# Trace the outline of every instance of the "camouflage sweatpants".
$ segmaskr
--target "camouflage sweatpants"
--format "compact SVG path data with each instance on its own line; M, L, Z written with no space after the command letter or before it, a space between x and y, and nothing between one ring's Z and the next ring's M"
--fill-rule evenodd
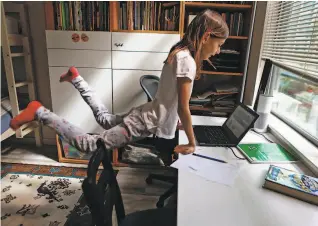
M96 135L92 135L88 134L80 128L63 119L54 113L43 107L39 108L36 113L36 118L45 125L53 129L69 143L81 151L88 152L96 150L96 143L97 139L101 138L104 140L106 148L110 150L114 148L122 147L129 143L146 137L151 134L147 129L141 113L141 110L137 108L132 109L129 113L123 116L115 115L110 114L105 106L101 102L94 91L89 86L85 80L80 76L72 80L72 83L79 92L84 100L91 108L96 120L100 126L102 126L105 130L102 134Z

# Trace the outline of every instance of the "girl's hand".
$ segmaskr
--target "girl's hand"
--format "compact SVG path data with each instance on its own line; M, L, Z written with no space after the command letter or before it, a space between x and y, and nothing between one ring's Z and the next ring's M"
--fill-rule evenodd
M176 148L174 150L176 153L181 154L179 153L184 154L190 154L194 152L195 150L195 146L193 145L188 144L186 145L180 145L176 146Z

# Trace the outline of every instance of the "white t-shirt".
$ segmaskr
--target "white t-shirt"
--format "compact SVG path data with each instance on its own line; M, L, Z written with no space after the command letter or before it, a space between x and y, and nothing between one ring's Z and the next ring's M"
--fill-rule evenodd
M178 98L177 81L177 77L188 77L191 81L191 93L193 88L193 82L195 78L196 74L196 65L195 61L188 50L182 50L177 53L174 60L172 64L166 63L163 67L158 88L155 99L151 102L149 102L141 107L143 116L148 130L157 136L162 138L169 139L174 138L177 125L179 119L178 112Z

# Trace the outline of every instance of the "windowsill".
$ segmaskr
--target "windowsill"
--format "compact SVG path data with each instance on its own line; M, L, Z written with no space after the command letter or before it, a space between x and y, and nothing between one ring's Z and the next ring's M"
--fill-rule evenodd
M295 153L307 166L317 177L318 175L318 147L313 144L285 123L275 116L272 113L270 117L269 129L271 133L281 141L287 145L292 148Z

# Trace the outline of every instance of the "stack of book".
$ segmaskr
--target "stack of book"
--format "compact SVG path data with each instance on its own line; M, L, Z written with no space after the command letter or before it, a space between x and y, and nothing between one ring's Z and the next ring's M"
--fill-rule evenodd
M213 109L222 112L232 112L236 106L235 101L237 100L232 96L234 95L223 95L225 96L220 96L212 100L212 105Z
M240 72L240 52L239 52L235 50L222 49L220 53L220 54L217 55L211 58L212 64L214 65L210 65L209 62L203 62L203 70L213 71L228 72Z
M178 31L179 27L179 15L180 7L179 3L160 2L148 1L128 1L126 2L120 2L118 9L119 25L119 29L124 30L157 30L174 31Z
M234 109L236 107L237 97L237 93L239 92L239 88L237 86L230 84L215 84L207 91L195 96L192 96L191 99L192 103L195 101L197 107L201 107L208 108L213 111L218 112L231 113Z
M242 36L243 34L243 23L244 25L243 13L237 13L239 12L232 13L226 12L221 14L224 21L226 21L227 24L229 28L229 35L232 36Z
M54 16L55 30L66 30L89 31L109 31L110 24L109 21L109 2L103 1L78 2L72 1L54 1L53 4Z
M213 84L214 91L219 94L225 93L222 95L217 95L212 98L211 105L215 111L216 110L223 112L232 112L236 106L237 96L238 95L236 95L239 91L238 87L232 84L215 84L214 86Z

